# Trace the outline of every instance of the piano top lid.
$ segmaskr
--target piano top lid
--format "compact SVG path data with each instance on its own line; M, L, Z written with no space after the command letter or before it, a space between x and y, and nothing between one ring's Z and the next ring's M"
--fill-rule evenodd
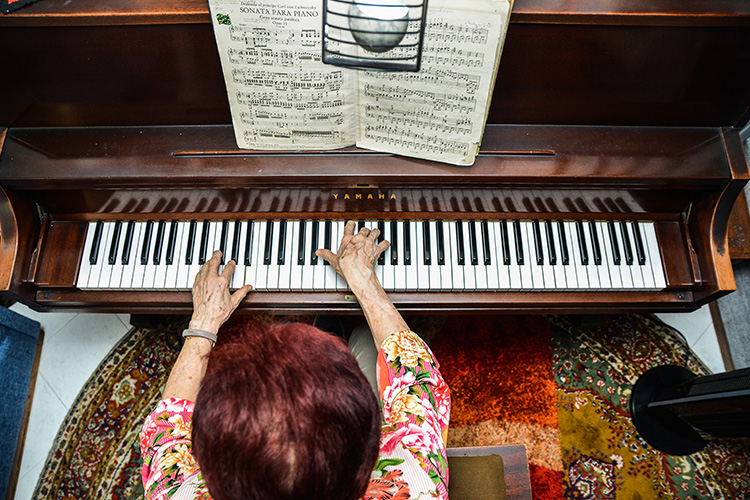
M523 23L652 25L699 26L750 26L750 3L743 0L713 0L709 3L700 0L515 0L511 22ZM0 26L108 25L210 23L209 10L205 0L148 0L137 2L125 2L121 0L44 0L30 5L8 15L0 16Z

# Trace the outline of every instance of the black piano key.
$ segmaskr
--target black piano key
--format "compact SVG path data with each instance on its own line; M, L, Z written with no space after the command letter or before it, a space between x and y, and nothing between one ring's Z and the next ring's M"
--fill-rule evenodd
M599 244L598 232L596 229L595 222L591 221L588 223L590 231L592 251L595 265L601 265L602 261L601 248Z
M507 224L507 220L502 220L500 223L501 238L501 242L503 255L503 261L504 265L509 266L511 262L511 257L509 239Z
M638 221L633 221L631 224L633 229L636 252L637 257L639 265L646 265L646 260L645 249L641 235Z
M108 264L113 266L116 262L117 254L119 244L122 222L117 220L114 224L113 232L110 247L110 251L108 257Z
M563 265L569 265L570 259L569 250L568 246L566 233L565 226L563 221L558 221L558 231L562 262Z
M253 236L253 221L248 220L246 224L247 227L246 232L245 246L244 253L244 262L245 266L251 266L252 264L253 255L252 251L254 234Z
M195 246L196 233L197 229L197 222L194 220L189 221L188 239L185 260L185 265L192 265Z
M613 258L613 262L616 266L621 264L621 255L617 238L615 225L614 221L608 221L607 226L611 244L611 249Z
M152 261L154 265L161 265L161 258L166 229L166 225L165 221L159 221L157 225L157 230L156 239L154 247L154 252Z
M480 222L481 232L483 253L484 263L486 265L491 265L491 254L489 234L489 228L488 223L485 219Z
M202 266L206 262L207 258L208 246L208 241L210 229L210 221L204 221L203 224L199 253L199 257L198 264Z
M478 249L476 231L475 220L468 221L469 237L470 259L471 265L478 265Z
M633 254L629 235L625 221L621 221L620 224L621 233L623 244L623 252L625 256L625 260L627 265L633 265Z
M457 243L456 241L457 259L458 265L465 265L465 257L464 238L462 225L462 221L457 220L455 225L456 229Z
M233 236L232 249L231 254L231 258L236 264L239 263L240 244L241 234L241 222L235 222Z
M426 265L431 265L431 237L429 225L429 221L422 221L422 227L423 239L422 243L423 247L423 263Z
M391 233L391 237L390 241L391 245L391 265L398 265L398 250L399 246L398 235L398 222L394 220L390 222Z
M438 265L445 265L445 241L443 223L440 219L436 223L437 253Z
M521 226L520 221L516 220L513 222L514 234L515 245L517 260L517 265L524 265L524 255L522 235Z
M543 251L543 247L540 227L538 219L532 222L532 228L535 251L536 257L536 261L537 265L544 265Z
M576 230L578 241L579 250L581 259L581 265L588 265L589 260L588 251L586 245L586 240L584 231L582 221L576 221Z
M313 219L311 229L311 257L310 261L311 265L317 265L318 261L318 258L315 252L316 252L318 246L319 238L319 221Z
M264 249L263 265L270 265L272 260L272 255L271 257L272 249L273 227L273 221L267 221L266 230L266 235Z
M143 243L141 251L141 258L140 256L141 265L148 265L148 259L151 246L151 242L153 229L153 221L147 221L146 226L144 232Z
M128 265L129 263L131 252L131 248L133 244L133 239L135 227L135 221L129 221L128 225L126 230L125 239L123 243L123 252L121 258L121 263L124 265Z
M305 265L305 251L306 243L305 239L306 233L306 220L301 220L299 224L298 235L297 263L299 265Z
M279 237L277 259L277 265L285 265L286 240L287 232L287 224L286 220L281 220L279 224Z
M168 239L167 249L167 253L165 259L166 265L172 265L174 261L174 256L175 250L178 225L178 221L172 221L170 225L170 229Z
M404 231L403 229L404 235L404 265L411 265L411 245L410 222L405 220L403 223Z
M357 232L358 232L362 230L365 226L365 222L364 220L360 220L358 221Z
M103 221L97 221L95 228L91 249L89 257L89 261L91 265L95 265L97 263L100 246L102 237L103 227Z
M330 250L331 250L332 240L332 221L326 220L324 224L324 248ZM329 265L328 261L324 260L324 265Z
M219 250L221 251L221 259L220 264L224 265L226 261L225 257L227 253L228 227L229 220L223 220L221 224L220 246Z
M384 241L385 237L385 222L381 220L377 224L379 232L379 235L377 239L378 244L383 241ZM378 258L377 265L385 265L385 252L381 252Z
M553 226L551 221L547 220L545 223L545 230L547 242L548 254L548 260L550 265L557 265L557 251L556 251L553 233Z

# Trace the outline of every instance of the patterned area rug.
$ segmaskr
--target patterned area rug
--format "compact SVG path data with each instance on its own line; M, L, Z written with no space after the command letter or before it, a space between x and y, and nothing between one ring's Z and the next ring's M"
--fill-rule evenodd
M611 316L603 326L593 329L578 328L568 317L501 316L467 317L408 317L409 325L427 340L441 363L443 373L452 390L453 402L449 446L473 446L523 443L529 456L534 499L677 498L750 499L750 443L713 440L704 451L683 457L666 456L647 445L634 430L626 407L631 388L641 373L656 365L679 364L698 374L709 373L679 335L650 316ZM133 329L106 358L81 393L62 426L38 484L35 498L65 499L72 498L132 499L142 498L137 437L141 423L156 402L171 367L179 352L182 323L176 320L157 330Z

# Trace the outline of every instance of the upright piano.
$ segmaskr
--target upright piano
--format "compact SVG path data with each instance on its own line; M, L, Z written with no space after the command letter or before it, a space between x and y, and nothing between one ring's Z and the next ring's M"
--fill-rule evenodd
M715 0L710 6L683 0L515 0L480 154L472 167L459 167L353 148L330 151L257 151L237 149L207 6L199 0L125 2L113 0L43 0L0 19L3 76L0 80L0 293L35 308L130 312L184 312L191 309L190 287L196 271L215 248L238 264L231 286L252 283L256 288L240 306L243 311L346 313L358 307L334 271L314 255L315 248L335 248L347 219L380 231L392 243L375 268L395 304L405 312L501 312L690 311L735 288L726 236L728 215L749 174L739 133L750 117L750 6L738 0Z

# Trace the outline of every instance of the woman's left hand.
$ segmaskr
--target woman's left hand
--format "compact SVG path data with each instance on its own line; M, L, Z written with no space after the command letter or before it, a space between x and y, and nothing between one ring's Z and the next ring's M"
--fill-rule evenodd
M217 250L213 254L212 258L205 263L197 275L192 290L194 312L188 328L205 330L216 334L221 326L231 315L252 288L252 285L246 285L231 294L229 290L229 286L236 264L233 260L226 264L222 274L218 274L221 257L221 252Z

